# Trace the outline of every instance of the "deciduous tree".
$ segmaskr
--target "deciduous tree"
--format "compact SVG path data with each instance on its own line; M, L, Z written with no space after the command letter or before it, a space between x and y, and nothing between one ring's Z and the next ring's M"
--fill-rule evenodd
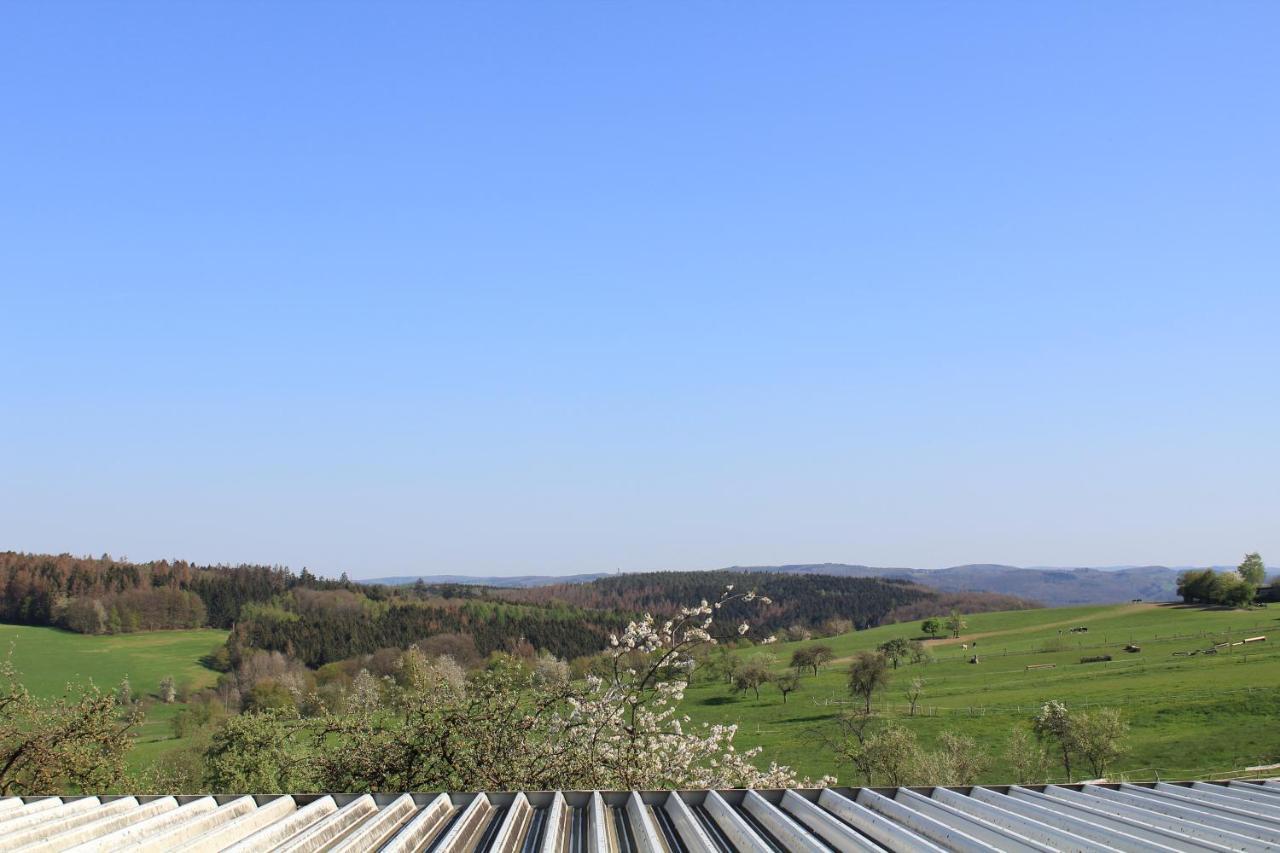
M824 645L816 645L796 650L792 655L790 666L798 671L809 669L816 676L821 668L836 657L831 647Z
M1060 701L1050 701L1043 705L1033 722L1033 729L1040 740L1052 743L1061 759L1069 783L1072 779L1073 759L1077 757L1087 762L1095 777L1103 777L1111 763L1126 751L1125 739L1129 728L1116 709L1104 708L1089 712L1072 712Z
M752 691L758 701L760 687L770 681L772 677L769 667L765 661L757 659L752 659L744 663L737 671L734 677L734 689L738 692Z
M1081 712L1075 715L1073 721L1075 746L1087 762L1095 778L1104 777L1112 762L1127 751L1126 739L1129 727L1116 708L1101 708L1091 712Z
M874 694L885 687L888 681L888 663L884 655L875 652L863 651L855 656L848 669L848 686L850 693L863 699L865 704L865 713L870 714Z
M918 703L924 692L925 684L925 679L917 677L911 680L905 692L905 696L910 703L909 716L915 716L917 709Z
M1259 553L1255 552L1247 555L1237 570L1243 581L1256 589L1265 582L1266 568Z
M1015 781L1020 785L1037 784L1046 780L1048 757L1044 748L1031 733L1021 727L1016 727L1011 730L1004 752L1005 760L1012 769Z
M794 673L786 673L788 674L777 675L772 678L772 682L776 688L780 691L785 705L787 701L789 693L795 691L800 686L800 679L798 675Z
M891 664L894 670L898 668L900 661L907 659L910 655L911 649L908 641L904 638L893 638L882 643L878 646L878 650Z

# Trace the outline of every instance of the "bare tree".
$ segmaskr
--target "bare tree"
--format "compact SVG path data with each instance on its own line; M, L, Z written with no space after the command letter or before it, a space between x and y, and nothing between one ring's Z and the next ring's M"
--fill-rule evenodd
M924 691L925 679L918 677L911 680L904 694L910 703L910 707L909 716L915 716L917 709L918 703Z

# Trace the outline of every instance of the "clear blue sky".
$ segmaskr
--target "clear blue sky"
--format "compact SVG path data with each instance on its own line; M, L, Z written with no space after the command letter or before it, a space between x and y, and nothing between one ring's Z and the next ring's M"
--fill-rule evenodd
M279 563L358 576L425 572L528 573L828 560L928 567L975 561L1041 564L1230 563L1254 548L1280 562L1280 342L1280 5L1273 3L28 3L8 4L0 31L0 549Z

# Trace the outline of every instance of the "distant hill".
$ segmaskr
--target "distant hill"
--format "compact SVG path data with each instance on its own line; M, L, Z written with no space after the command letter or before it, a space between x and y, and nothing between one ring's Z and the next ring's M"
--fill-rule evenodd
M1023 568L996 564L972 564L939 569L923 569L904 567L878 567L854 564L822 563L766 566L732 566L726 571L802 575L825 575L837 577L888 578L908 580L945 592L992 592L1040 602L1047 606L1120 603L1139 598L1148 601L1167 601L1176 598L1176 577L1185 567L1150 566L1052 567ZM508 588L533 588L545 586L585 583L616 576L613 572L566 576L472 577L456 575L430 575L420 577L427 584L469 584ZM413 584L419 578L410 576L366 580L361 583Z
M1159 566L1116 568L1024 568L994 564L972 564L939 569L885 568L840 564L801 564L797 565L734 567L740 571L799 574L826 574L838 576L899 578L916 582L942 591L994 592L1037 601L1049 606L1116 603L1139 599L1150 601L1166 601L1176 599L1176 579L1182 569Z

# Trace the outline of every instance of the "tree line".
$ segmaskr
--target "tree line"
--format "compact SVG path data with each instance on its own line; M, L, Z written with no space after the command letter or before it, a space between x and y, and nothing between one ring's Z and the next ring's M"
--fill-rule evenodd
M97 558L10 552L0 552L0 621L19 624L57 626L84 633L110 633L171 628L211 627L230 628L245 605L269 600L295 587L330 588L343 586L343 582L323 580L304 570L300 575L274 565L203 566L181 561L128 562L103 555Z
M593 654L603 647L610 632L623 627L628 619L613 611L588 611L560 604L538 606L477 598L399 597L375 600L360 592L345 590L322 591L298 589L267 604L245 607L227 642L231 665L236 666L247 649L283 652L312 668L388 648L406 648L437 635L465 635L481 657L496 651L510 651L522 643L564 659Z
M1179 575L1177 583L1177 594L1187 603L1240 607L1251 604L1266 579L1266 568L1259 553L1252 553L1247 555L1234 572L1218 572L1211 568L1186 571Z

